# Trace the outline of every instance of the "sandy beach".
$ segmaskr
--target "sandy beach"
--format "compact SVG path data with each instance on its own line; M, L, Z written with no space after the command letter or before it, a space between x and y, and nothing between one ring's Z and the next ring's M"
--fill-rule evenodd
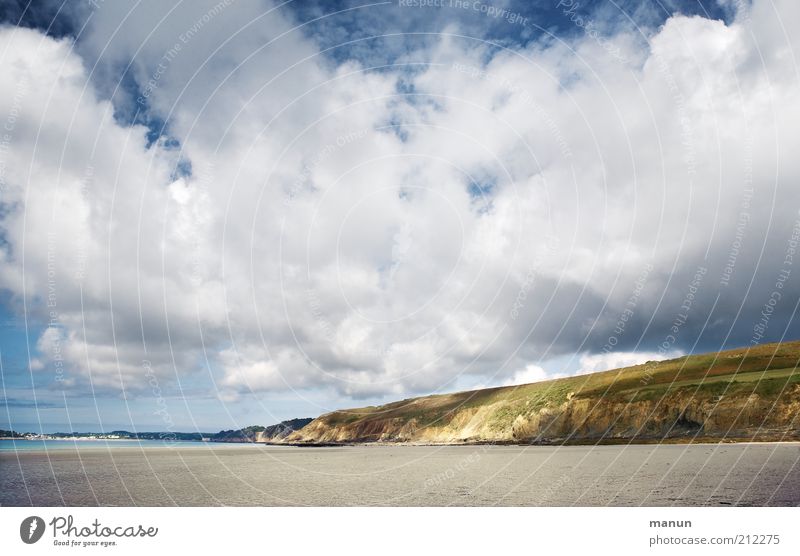
M341 506L568 506L572 505L655 506L687 505L698 506L759 505L794 506L800 503L800 443L761 443L757 444L728 444L532 447L508 446L364 446L313 448L259 446L145 447L107 447L0 453L0 501L1 505L150 506L294 506L298 505Z

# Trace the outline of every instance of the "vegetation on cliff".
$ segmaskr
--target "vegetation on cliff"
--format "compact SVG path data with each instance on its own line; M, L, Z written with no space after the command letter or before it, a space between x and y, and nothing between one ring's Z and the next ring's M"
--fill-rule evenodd
M217 442L275 442L283 439L292 433L300 429L309 424L313 420L310 418L298 418L285 421L274 425L266 426L261 426L255 425L236 430L225 430L211 436L211 440Z
M759 346L648 363L626 368L518 386L502 387L408 399L381 406L337 411L323 415L287 437L286 442L299 443L400 442L442 443L487 442L591 442L683 440L714 438L736 440L787 440L800 438L800 370L800 341Z

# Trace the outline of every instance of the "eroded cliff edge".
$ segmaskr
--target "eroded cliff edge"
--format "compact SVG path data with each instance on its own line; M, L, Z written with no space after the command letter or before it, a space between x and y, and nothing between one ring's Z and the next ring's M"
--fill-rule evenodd
M280 440L287 443L310 444L388 442L451 444L486 442L547 443L572 442L581 443L635 441L680 441L722 439L737 441L756 440L800 440L800 342L787 342L645 364L633 367L531 384L413 398L381 406L337 411L323 415Z

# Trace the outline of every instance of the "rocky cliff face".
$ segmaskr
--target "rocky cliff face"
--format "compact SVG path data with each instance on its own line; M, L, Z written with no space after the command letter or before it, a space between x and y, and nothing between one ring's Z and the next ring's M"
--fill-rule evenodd
M308 418L300 418L286 421L266 427L262 426L249 426L241 429L233 430L224 430L211 436L211 442L242 443L264 443L281 441L290 434L302 428L310 423L314 419Z
M265 427L263 431L256 432L254 439L255 442L265 443L270 442L278 442L284 439L294 432L304 427L314 420L310 418L299 418L281 422L281 423Z
M454 444L473 442L554 442L645 441L702 439L759 440L800 440L800 343L793 342L647 364L629 368L533 384L411 399L383 406L333 412L319 417L303 428L285 437L285 442L302 443L403 442Z

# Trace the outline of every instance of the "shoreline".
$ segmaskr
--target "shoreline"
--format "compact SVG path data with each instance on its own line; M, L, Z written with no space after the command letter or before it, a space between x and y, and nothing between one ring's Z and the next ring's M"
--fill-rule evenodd
M281 447L317 448L338 447L378 447L382 446L391 447L454 447L497 446L530 447L592 446L666 445L711 445L726 444L730 445L741 444L779 444L783 445L796 444L800 445L800 439L794 438L788 440L771 438L759 439L730 439L711 437L699 437L695 439L690 440L678 439L610 439L595 441L584 441L542 442L486 441L446 443L401 442L381 441L357 442L292 443L257 442L252 444Z
M577 440L536 442L496 441L479 441L439 443L387 441L341 442L323 442L319 443L303 442L234 442L187 440L118 439L76 438L30 439L22 438L0 437L0 440L17 441L21 443L50 441L55 442L74 442L78 441L111 443L118 442L159 442L166 446L173 446L177 444L211 446L215 445L311 448L362 447L470 447L489 446L512 447L555 447L578 446L642 446L665 445L735 445L740 444L763 445L783 445L800 444L800 438L722 438L705 436L694 438L674 438L660 439L656 438ZM23 450L28 453L48 450ZM146 448L159 446L149 444Z
M98 438L78 438L26 438L0 437L0 440L27 442L40 442L44 441L57 442L73 442L77 441L96 442L143 442L188 443L200 443L204 444L215 443L221 443L217 441L181 440L165 439L158 439L118 438L114 439Z
M634 443L554 444L483 443L440 444L382 443L322 444L291 444L247 443L247 447L240 445L244 443L213 443L227 445L220 450L230 454L241 453L253 454L254 446L285 449L301 448L298 452L303 452L302 448L313 449L338 448L373 448L377 449L384 448L403 448L453 448L488 449L492 447L503 448L582 448L586 449L603 448L632 448L665 446L676 447L738 447L772 446L781 447L800 446L800 440L782 441L767 440L763 441L737 441L733 442L715 441L679 442L663 443L652 442L646 443L638 442ZM0 450L0 460L34 457L74 457L79 451L88 454L109 453L113 447L113 453L154 453L163 451L168 448L174 451L202 450L201 445L212 444L200 441L181 443L195 446L156 445L136 446L95 446L73 449L49 449L45 448L12 450ZM241 447L241 452L237 451L236 447Z

